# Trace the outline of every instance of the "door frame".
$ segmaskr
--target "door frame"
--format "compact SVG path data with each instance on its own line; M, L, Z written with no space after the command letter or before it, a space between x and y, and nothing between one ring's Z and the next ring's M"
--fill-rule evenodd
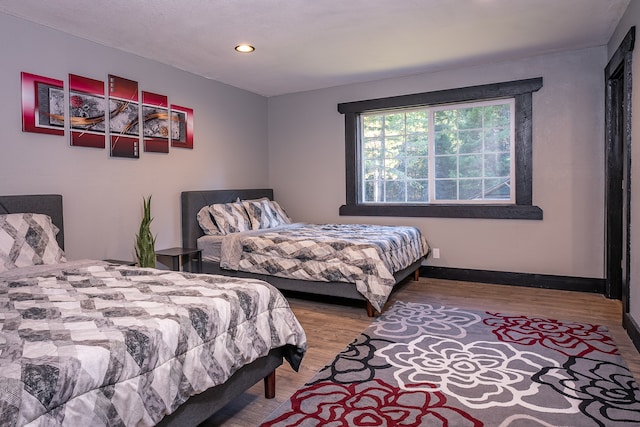
M607 298L621 299L623 304L623 314L629 312L630 246L630 209L631 183L630 176L631 154L632 63L632 53L635 42L635 26L630 29L605 68L605 225L605 294ZM624 197L626 197L626 209L622 208Z

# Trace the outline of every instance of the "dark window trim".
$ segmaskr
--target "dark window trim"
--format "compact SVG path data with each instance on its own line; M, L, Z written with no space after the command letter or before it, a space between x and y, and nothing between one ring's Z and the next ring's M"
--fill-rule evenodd
M532 219L541 220L543 216L540 208L532 205L532 93L542 88L543 78L537 78L406 95L337 104L338 111L345 116L346 204L340 207L339 214L346 216L445 217L454 218ZM438 204L426 205L396 205L364 204L358 203L358 179L359 163L357 145L359 134L359 114L367 112L397 108L404 108L486 100L501 98L514 98L516 131L515 135L516 197L516 205L486 205L470 204L442 205Z

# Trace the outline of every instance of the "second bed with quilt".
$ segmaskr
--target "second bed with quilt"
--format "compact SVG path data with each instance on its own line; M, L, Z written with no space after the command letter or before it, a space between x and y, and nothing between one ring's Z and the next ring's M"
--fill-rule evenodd
M278 203L273 201L273 191L268 189L248 190L219 190L182 192L182 221L183 245L203 249L204 271L208 272L258 278L269 282L280 289L365 300L371 316L374 310L381 312L394 286L412 274L416 276L423 259L428 254L429 246L417 227L361 224L317 224L293 223Z

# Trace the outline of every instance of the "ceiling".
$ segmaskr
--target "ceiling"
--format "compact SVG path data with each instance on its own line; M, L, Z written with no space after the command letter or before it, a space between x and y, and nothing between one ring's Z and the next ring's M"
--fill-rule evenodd
M630 0L111 0L0 0L0 12L29 20L89 40L148 58L215 80L265 96L272 96L322 88L518 58L532 55L606 45ZM250 54L239 54L232 48L242 42L253 44L257 50Z

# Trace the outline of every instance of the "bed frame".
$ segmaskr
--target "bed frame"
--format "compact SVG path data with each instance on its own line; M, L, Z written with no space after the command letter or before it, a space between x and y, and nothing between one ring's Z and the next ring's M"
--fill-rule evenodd
M157 426L195 426L204 421L236 397L261 380L264 381L266 399L275 397L275 369L282 364L286 349L282 347L272 350L269 354L236 371L229 380L222 384L211 388L200 394L193 396L173 413L163 418ZM63 206L62 195L46 195L22 195L0 196L0 214L17 213L42 213L50 216L53 222L60 230L57 236L57 241L64 250Z
M238 199L255 199L265 197L273 200L273 189L245 189L243 190L226 190L186 191L181 193L181 199L182 243L183 247L197 248L197 239L204 234L196 219L197 213L202 207L216 203L225 203L234 202ZM266 281L281 290L310 294L343 298L365 302L368 316L373 317L376 311L370 303L357 291L355 284L342 282L307 281L294 279L221 269L219 263L205 260L203 264L203 272L211 274L221 274L230 276L260 279ZM394 274L396 285L408 277L413 276L414 280L418 280L422 258L406 268Z

